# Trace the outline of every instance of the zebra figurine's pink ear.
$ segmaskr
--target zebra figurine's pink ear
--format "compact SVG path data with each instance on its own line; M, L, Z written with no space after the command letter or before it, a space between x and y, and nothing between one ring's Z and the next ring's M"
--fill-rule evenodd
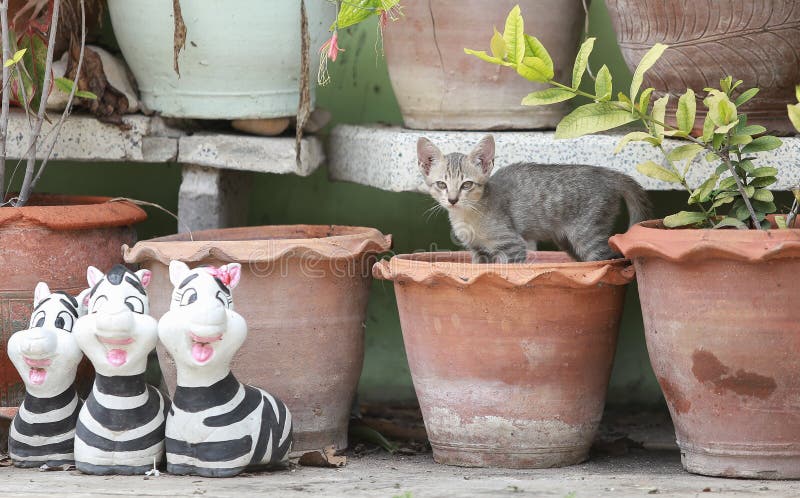
M147 288L151 281L152 274L150 270L143 269L135 272L136 275L140 280L144 288Z
M240 281L241 277L241 263L230 263L219 268L220 271L227 273L228 277L226 284L231 290L237 286Z
M93 288L97 283L105 277L104 273L95 267L90 265L87 269L87 280L89 287Z
M39 282L35 288L34 295L34 308L38 306L44 299L51 295L51 291L45 282Z
M76 299L77 299L78 303L78 313L80 317L88 313L88 309L91 293L92 288L88 288L80 292Z
M184 262L176 260L172 260L169 265L169 273L170 281L176 288L182 283L184 279L191 270Z

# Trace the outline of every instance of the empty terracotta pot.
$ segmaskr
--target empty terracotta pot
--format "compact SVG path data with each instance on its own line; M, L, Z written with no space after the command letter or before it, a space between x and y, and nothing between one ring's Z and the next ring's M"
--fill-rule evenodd
M531 468L564 466L585 461L602 414L616 343L626 286L635 276L628 260L575 263L563 252L532 252L526 264L496 265L471 264L468 252L401 255L377 263L373 269L375 277L394 281L404 341L412 378L436 462L461 466Z
M549 106L531 107L522 106L521 101L527 94L550 86L528 82L510 69L490 64L464 53L464 48L488 51L493 25L502 32L508 12L518 3L526 20L525 32L539 38L548 49L555 64L555 81L570 81L573 64L584 24L584 13L581 0L497 0L490 2L479 0L403 0L402 18L397 22L392 22L383 30L385 54L390 78L406 126L416 129L488 130L554 128L570 108L568 102Z
M364 323L371 279L370 269L376 255L391 248L391 238L372 228L294 225L249 227L193 232L193 242L187 233L144 241L124 250L125 261L153 271L152 281L148 289L153 317L159 318L169 307L173 287L169 280L168 265L173 258L194 267L205 264L218 266L232 262L242 263L242 278L234 293L234 307L248 323L248 337L232 363L232 371L241 382L262 388L282 399L293 415L295 452L318 449L333 444L340 449L346 448L349 414L362 368L364 347ZM158 353L165 382L171 394L175 387L175 364L159 344Z
M609 244L633 260L636 270L649 356L672 416L684 466L689 472L717 476L768 479L800 478L800 370L797 357L800 350L800 309L797 305L797 277L800 273L800 230L730 230L664 229L660 222L650 221L633 226L627 233L612 237Z
M20 208L0 207L0 266L4 275L0 282L0 406L18 407L24 396L24 385L7 354L8 339L14 332L28 328L32 310L34 289L38 281L45 281L53 291L63 291L76 295L87 287L86 271L89 264L106 269L122 261L120 246L135 242L136 236L132 225L147 219L142 209L128 202L108 202L111 198L101 197L50 195L33 195L28 206ZM85 393L93 381L94 371L85 359L78 371L78 387Z
M783 0L705 0L689 2L666 2L662 0L607 0L607 5L620 47L627 64L633 71L644 54L657 42L671 45L659 60L644 76L644 87L654 87L659 95L669 93L672 97L667 107L668 122L673 124L679 96L689 88L700 93L705 87L718 87L720 79L730 75L743 81L742 89L760 87L760 93L741 109L748 115L748 124L761 124L771 131L783 134L795 132L787 116L786 105L795 102L795 86L800 80L800 11L795 2ZM701 131L706 109L698 103L695 127Z

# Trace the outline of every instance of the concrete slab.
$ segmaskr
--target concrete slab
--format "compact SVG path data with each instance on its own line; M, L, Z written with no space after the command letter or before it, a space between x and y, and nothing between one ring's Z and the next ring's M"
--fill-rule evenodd
M661 163L663 158L660 152L648 144L631 143L618 154L612 153L622 134L606 134L592 135L570 140L555 140L553 132L515 131L501 132L427 131L376 125L339 125L333 129L328 146L328 155L331 178L363 184L389 191L426 191L422 186L422 177L417 168L416 142L422 135L433 141L444 153L469 151L486 133L492 133L496 141L496 169L517 162L534 162L544 164L583 164L606 167L624 172L635 178L646 190L674 190L682 188L678 185L651 179L638 173L635 166L649 159ZM785 137L783 146L777 150L759 154L760 165L779 167L779 182L770 188L774 190L788 190L800 181L800 137ZM708 173L717 167L703 162L693 166L687 181L691 186L698 186ZM667 149L677 145L678 141L667 141Z
M245 475L228 479L209 479L163 475L157 478L87 476L75 471L44 472L12 468L0 468L0 495L7 497L24 497L50 495L64 497L113 496L206 496L241 498L246 496L307 497L314 496L337 497L401 497L405 498L534 496L571 497L634 497L660 495L679 497L718 496L800 496L800 482L755 481L713 478L686 474L680 466L680 454L676 451L633 450L624 456L600 456L580 465L559 469L531 470L471 469L445 466L434 463L430 454L411 456L393 456L383 453L350 458L346 467L338 469L296 467L290 470Z

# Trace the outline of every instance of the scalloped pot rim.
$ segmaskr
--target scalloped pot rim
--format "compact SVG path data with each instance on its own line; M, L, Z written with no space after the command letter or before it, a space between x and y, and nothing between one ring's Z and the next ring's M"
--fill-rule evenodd
M0 229L21 226L40 226L55 230L80 230L134 225L148 218L144 210L129 201L111 201L112 197L36 194L31 197L29 205L20 208L12 207L0 207Z
M447 283L458 286L468 286L482 282L503 287L513 287L534 285L544 285L577 288L593 287L600 284L609 285L627 285L635 276L633 265L626 259L585 262L574 262L566 253L551 251L529 252L528 262L519 264L472 264L469 252L452 252L420 253L400 255L376 263L373 268L373 277L402 283L410 281L425 284L436 284Z
M628 258L653 257L675 262L710 259L725 259L752 263L787 258L800 258L800 229L741 230L731 229L668 229L663 226L662 220L649 220L634 225L626 233L613 236L609 241L610 246Z
M388 251L392 244L392 237L373 228L330 225L270 225L262 226L219 229L192 232L193 241L187 232L138 242L133 247L123 246L123 256L126 263L139 263L154 259L166 265L173 259L191 263L212 259L231 262L271 262L286 257L313 257L327 259L347 259Z

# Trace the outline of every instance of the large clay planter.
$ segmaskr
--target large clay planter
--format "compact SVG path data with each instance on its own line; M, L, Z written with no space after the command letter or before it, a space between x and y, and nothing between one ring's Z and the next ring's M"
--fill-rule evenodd
M217 266L233 262L242 263L242 278L234 293L235 309L248 323L248 337L232 363L232 371L241 382L261 388L277 396L287 404L293 416L295 452L317 449L333 444L340 449L346 448L349 414L362 368L364 347L364 323L370 283L370 269L376 254L390 249L391 239L373 228L295 225L250 227L194 232L192 241L184 234L143 241L124 251L125 262L139 264L153 273L149 291L152 315L158 319L169 307L173 287L169 280L168 267L170 260L180 260L193 267L205 264ZM164 379L170 392L174 392L176 379L174 363L159 344L158 352Z
M584 13L581 0L499 0L488 2L481 0L403 0L403 16L400 21L391 23L383 30L385 54L391 82L407 127L418 129L490 130L554 128L570 108L568 102L552 106L526 107L519 104L528 93L548 87L542 84L533 84L507 68L486 63L464 53L464 47L488 51L493 25L502 31L507 14L518 3L526 20L525 32L538 37L549 50L555 65L555 81L570 80L573 63L584 24Z
M414 385L436 462L464 466L524 468L542 468L575 464L586 459L602 414L615 348L626 285L635 275L628 260L575 263L564 253L531 252L528 264L500 265L478 265L469 263L468 253L405 254L376 264L373 270L375 277L394 281L405 347Z
M632 72L649 48L658 41L671 46L645 75L644 85L656 88L658 94L669 93L672 97L667 107L667 117L673 123L679 96L689 88L699 92L708 87L718 87L720 79L730 75L745 82L741 88L760 87L760 93L742 108L751 124L760 124L777 133L795 133L786 113L786 104L796 102L794 89L800 78L800 11L795 2L783 0L704 0L687 3L666 2L662 0L606 0L622 53ZM706 108L698 104L695 128L702 129Z
M627 233L612 237L609 244L633 260L635 266L650 360L672 415L684 467L691 472L715 476L761 478L800 478L800 369L797 358L800 351L800 309L797 305L797 278L800 273L800 230L724 230L664 229L660 222L649 221L633 226Z
M301 66L300 2L296 0L224 0L180 1L182 17L186 25L186 43L178 58L180 75L173 68L174 55L173 44L174 33L173 0L108 0L108 7L115 35L125 59L136 78L143 102L149 108L165 116L212 119L277 118L297 115ZM335 4L322 0L306 1L310 42L309 62L311 83L315 83L319 58L319 48L329 35L328 30L336 14Z
M0 267L2 271L0 282L0 406L18 407L24 396L24 385L7 355L7 345L10 335L17 331L28 328L32 309L34 289L38 281L45 281L52 290L64 291L74 295L87 288L86 273L89 264L105 269L122 262L121 246L135 241L135 231L131 226L147 218L145 212L129 202L109 202L109 197L45 196L33 196L27 208L0 207ZM84 361L78 373L79 388L92 384L94 374L89 363Z

